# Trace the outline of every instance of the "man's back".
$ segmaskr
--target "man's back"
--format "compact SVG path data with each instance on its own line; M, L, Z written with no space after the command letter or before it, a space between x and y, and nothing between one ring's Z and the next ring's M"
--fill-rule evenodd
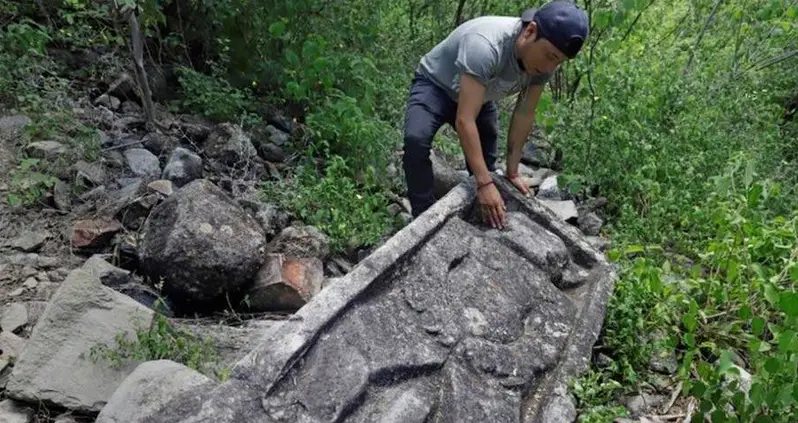
M462 72L466 72L474 76L486 86L485 101L495 101L518 92L531 83L544 83L550 75L531 76L525 75L518 65L515 49L515 40L521 30L521 19L516 17L486 16L469 20L458 27L421 59L419 70L428 77L437 85L444 89L453 100L457 101L459 89L459 77Z

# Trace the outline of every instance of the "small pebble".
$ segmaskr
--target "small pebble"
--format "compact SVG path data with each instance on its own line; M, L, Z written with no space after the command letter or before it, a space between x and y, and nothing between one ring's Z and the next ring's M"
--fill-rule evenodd
M24 287L32 290L37 288L36 287L38 286L39 282L36 278L30 277L23 284Z
M34 276L38 274L38 270L34 268L29 266L25 266L22 270L20 275L24 278L28 278Z
M41 271L36 275L36 279L41 282L49 282L49 277L47 272Z
M11 297L16 297L22 295L24 292L24 288L22 287L20 287L10 292L9 295Z

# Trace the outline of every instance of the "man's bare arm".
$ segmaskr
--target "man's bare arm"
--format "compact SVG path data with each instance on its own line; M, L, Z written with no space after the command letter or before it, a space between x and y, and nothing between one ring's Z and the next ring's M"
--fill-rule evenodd
M534 126L536 114L536 108L544 87L543 85L534 85L529 87L527 91L519 95L514 111L511 118L510 127L508 137L507 174L509 176L517 175L519 165L523 150L523 146Z
M464 73L460 80L460 88L455 126L460 142L468 163L473 172L478 184L483 184L492 180L483 157L476 119L483 105L485 87L474 77Z

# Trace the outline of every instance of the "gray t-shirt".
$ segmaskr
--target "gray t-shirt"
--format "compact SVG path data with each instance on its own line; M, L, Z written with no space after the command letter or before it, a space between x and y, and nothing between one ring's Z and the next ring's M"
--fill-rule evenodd
M541 85L547 82L551 74L531 76L524 73L518 65L515 50L515 41L521 30L521 19L516 17L487 16L473 19L462 24L445 39L438 44L421 59L418 70L447 92L452 99L457 101L458 97L460 74L464 72L473 76L486 86L484 102L497 100L515 94L531 85Z

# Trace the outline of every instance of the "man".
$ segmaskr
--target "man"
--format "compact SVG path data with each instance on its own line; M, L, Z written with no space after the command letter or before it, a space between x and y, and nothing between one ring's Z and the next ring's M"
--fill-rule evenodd
M502 229L505 224L505 204L489 173L494 171L497 156L498 112L496 101L507 96L519 93L509 128L506 176L522 193L528 194L529 190L519 177L518 170L523 146L535 122L535 109L546 82L562 62L577 55L588 35L587 14L569 1L555 0L537 9L529 9L519 17L488 16L473 19L462 24L423 57L416 71L408 98L405 120L403 164L413 216L417 217L435 202L433 172L429 156L433 137L443 124L448 123L455 128L465 155L468 171L476 179L478 204L483 217L492 227Z

